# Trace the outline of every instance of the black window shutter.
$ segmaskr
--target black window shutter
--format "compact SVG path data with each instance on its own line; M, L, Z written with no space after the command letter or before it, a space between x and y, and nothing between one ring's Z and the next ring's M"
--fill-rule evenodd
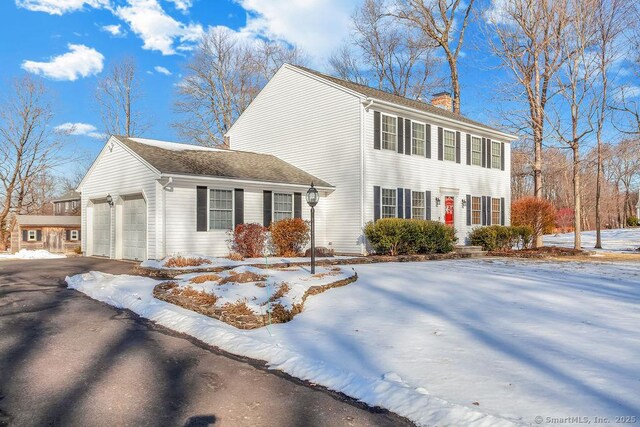
M235 204L234 227L244 223L244 189L235 189L234 192Z
M489 225L493 225L492 222L492 201L490 196L487 196L487 200L486 204L487 208L487 224Z
M71 239L70 234L71 236L71 231L68 229L66 229L65 232L65 240L70 241Z
M263 193L263 226L268 228L271 224L272 220L272 191L265 190Z
M402 188L397 188L397 217L400 218L404 218L404 200L403 195L404 197L404 189Z
M407 119L405 119L405 154L407 155L411 155L412 153L412 135L411 120Z
M374 221L377 221L381 216L381 190L380 186L374 186Z
M486 143L487 146L486 151L487 160L486 161L487 168L492 168L491 159L491 150L492 148L491 141L492 140L487 138Z
M431 125L427 124L425 132L426 132L426 141L425 154L427 158L431 158Z
M403 118L399 117L397 119L397 152L401 154L403 153L404 145L404 125Z
M501 198L500 202L501 210L501 215L500 222L501 220L501 225L505 226L505 198Z
M461 163L461 134L458 130L456 133L456 142L455 140L456 148L456 163Z
M294 218L302 218L302 194L300 193L294 193Z
M466 136L466 163L467 165L471 165L471 136L472 135L468 134Z
M381 149L381 117L380 112L376 111L374 111L374 149Z
M412 218L411 205L412 200L411 199L411 190L409 189L405 189L405 218L410 219Z
M487 225L486 216L486 200L485 196L482 196L481 199L481 224L483 225Z
M471 200L471 195L466 195L466 212L467 222L467 226L471 226L472 224L472 220L471 215L472 217Z
M207 186L197 186L196 215L197 213L197 227L196 231L207 231Z
M427 220L431 220L431 191L426 191L425 194L425 219Z
M22 230L22 240L24 241L28 241L28 231L26 230Z
M438 127L438 160L443 160L443 129L440 127Z
M36 239L37 241L41 241L42 239L42 230L38 229L37 231L36 229Z
M482 160L481 158L482 166L482 167L486 167L486 157L485 153L486 149L486 139L484 138L482 138L481 154Z
M76 230L78 231L77 236L78 236L77 240L81 240L81 230Z
M501 170L504 171L505 169L505 144L503 143L501 143L501 151L500 155L501 159Z

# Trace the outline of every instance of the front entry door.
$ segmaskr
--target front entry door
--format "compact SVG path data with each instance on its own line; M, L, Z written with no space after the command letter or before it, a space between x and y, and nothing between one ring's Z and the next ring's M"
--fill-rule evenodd
M454 225L454 197L452 196L445 196L444 200L445 212L445 225L453 227Z

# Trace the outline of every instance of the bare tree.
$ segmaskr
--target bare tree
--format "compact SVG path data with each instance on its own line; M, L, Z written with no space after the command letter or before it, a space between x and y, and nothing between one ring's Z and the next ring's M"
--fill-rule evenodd
M224 135L236 119L246 108L266 82L284 62L303 61L303 54L296 49L280 43L264 42L257 44L243 42L230 30L216 28L205 35L193 56L186 66L186 75L178 86L178 97L174 107L183 119L173 124L182 137L202 145L225 147Z
M108 75L98 81L96 92L96 99L102 119L105 132L109 134L128 136L138 136L144 133L149 126L140 107L140 102L142 98L142 94L135 60L131 57L126 57L120 62L113 65Z
M462 49L465 31L470 21L474 0L468 0L464 2L460 0L435 0L426 2L422 0L398 0L397 11L393 15L407 22L420 31L426 42L433 42L442 49L449 67L451 87L453 94L453 111L459 114L461 110L461 94L458 67L458 58Z
M503 67L510 71L517 83L516 98L521 98L527 106L524 121L534 147L533 173L534 177L534 197L543 198L542 162L543 144L545 136L545 119L547 106L550 96L550 89L554 82L554 77L565 60L561 48L561 42L567 26L567 0L506 0L500 10L485 11L490 23L485 34L494 54L500 59ZM537 248L543 244L541 235L534 244Z
M49 123L53 114L46 89L40 82L26 76L15 81L6 97L0 104L0 156L3 160L0 164L0 235L0 248L5 248L17 214L35 210L38 198L32 191L40 184L38 180L43 178L55 164L60 147L59 142L54 139Z

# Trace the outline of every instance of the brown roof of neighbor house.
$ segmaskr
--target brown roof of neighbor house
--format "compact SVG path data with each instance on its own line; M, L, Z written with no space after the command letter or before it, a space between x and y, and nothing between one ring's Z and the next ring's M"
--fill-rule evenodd
M80 193L74 190L70 190L59 197L53 200L53 202L60 202L76 200L80 200L82 198L81 197Z
M65 216L43 215L16 215L16 223L21 226L49 226L72 227L80 227L81 223L81 216Z
M442 108L437 107L431 104L397 95L354 82L342 79L329 75L301 66L295 65L294 67L315 75L365 96L392 103L402 106L422 111L476 126L482 127L488 130L504 133L505 132L468 118L464 116Z
M313 182L317 187L332 187L332 185L272 155L249 152L203 147L189 144L177 143L119 136L113 136L160 172L166 174L197 175L264 182L270 182L303 185L309 185Z

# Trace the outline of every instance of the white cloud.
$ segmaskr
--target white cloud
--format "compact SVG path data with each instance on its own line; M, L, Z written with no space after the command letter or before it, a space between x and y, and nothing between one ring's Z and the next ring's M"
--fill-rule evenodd
M350 18L359 1L353 0L300 1L294 2L287 0L237 0L240 5L248 12L246 30L271 39L284 40L302 48L305 52L317 58L326 58L349 36L351 25Z
M85 77L96 74L102 71L105 57L95 49L79 44L68 44L69 52L54 57L48 62L40 62L28 60L23 61L22 68L28 72L56 80L63 80L74 81L81 77Z
M156 72L169 76L173 75L171 74L173 73L166 68L161 66L155 66L154 69Z
M96 127L90 124L79 122L75 123L68 122L55 127L54 130L58 133L81 136L87 136L92 138L101 139L107 138L105 134L98 132Z
M131 30L143 40L143 49L159 51L164 55L171 55L176 53L176 49L181 50L187 50L202 38L203 30L201 24L185 24L176 20L165 12L156 0L128 0L128 5L115 8L115 14L130 25ZM174 49L174 42L178 41L179 45Z
M16 0L16 6L32 11L43 12L54 15L61 15L65 13L81 10L86 6L96 8L100 8L104 7L108 8L110 4L110 0Z
M182 11L182 12L186 12L191 8L193 1L191 0L167 0L170 2L174 3L176 9Z
M114 24L110 25L105 25L101 27L101 30L110 33L112 36L117 37L122 37L126 35L126 31L123 30L120 24Z

